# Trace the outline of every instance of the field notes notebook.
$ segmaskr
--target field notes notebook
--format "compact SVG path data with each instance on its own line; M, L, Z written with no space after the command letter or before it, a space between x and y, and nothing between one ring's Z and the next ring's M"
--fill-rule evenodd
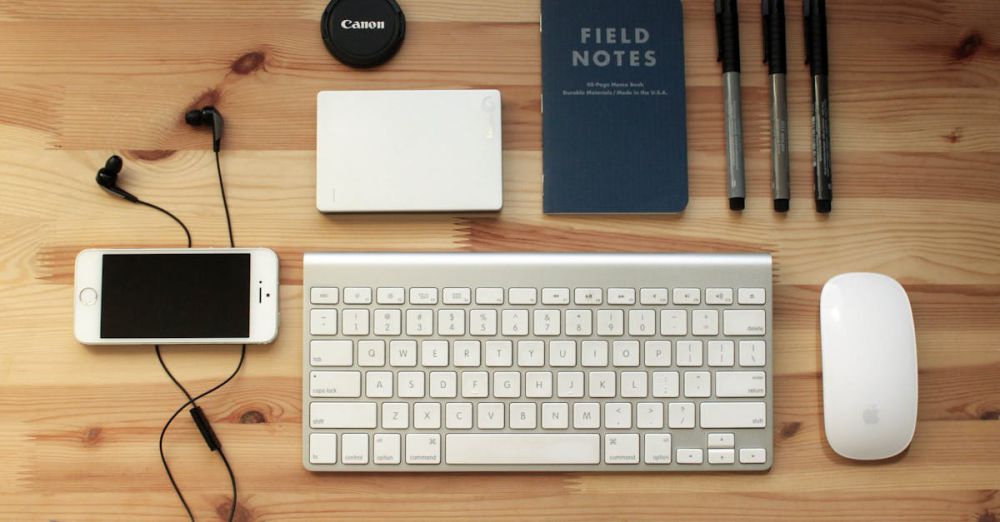
M685 87L682 4L680 0L542 0L543 156L545 213L658 213L683 211L688 201Z

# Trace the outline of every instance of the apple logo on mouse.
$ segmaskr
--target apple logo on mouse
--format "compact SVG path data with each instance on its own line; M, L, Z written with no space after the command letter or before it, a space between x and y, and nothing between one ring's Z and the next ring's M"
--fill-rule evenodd
M877 404L874 404L862 411L862 417L865 424L872 425L879 423L879 410Z

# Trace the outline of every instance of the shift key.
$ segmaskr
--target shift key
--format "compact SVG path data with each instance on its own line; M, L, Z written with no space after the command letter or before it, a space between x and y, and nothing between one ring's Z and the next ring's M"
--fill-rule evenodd
M766 428L766 406L764 402L703 402L700 406L701 428Z

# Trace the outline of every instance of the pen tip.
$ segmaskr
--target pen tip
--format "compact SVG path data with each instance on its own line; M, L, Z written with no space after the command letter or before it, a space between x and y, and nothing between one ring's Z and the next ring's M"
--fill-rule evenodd
M816 206L817 212L822 213L830 213L832 210L832 200L816 200Z
M788 199L775 199L774 202L774 210L781 213L788 212L790 207Z
M740 211L744 210L745 206L745 199L738 197L734 197L729 199L730 209L734 211Z

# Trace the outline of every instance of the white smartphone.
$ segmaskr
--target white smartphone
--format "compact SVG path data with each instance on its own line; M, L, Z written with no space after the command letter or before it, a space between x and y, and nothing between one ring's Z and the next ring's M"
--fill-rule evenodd
M83 344L105 345L166 344L268 344L276 338L279 321L278 301L279 267L278 257L271 249L158 249L84 250L76 257L74 298L75 308L74 336Z

